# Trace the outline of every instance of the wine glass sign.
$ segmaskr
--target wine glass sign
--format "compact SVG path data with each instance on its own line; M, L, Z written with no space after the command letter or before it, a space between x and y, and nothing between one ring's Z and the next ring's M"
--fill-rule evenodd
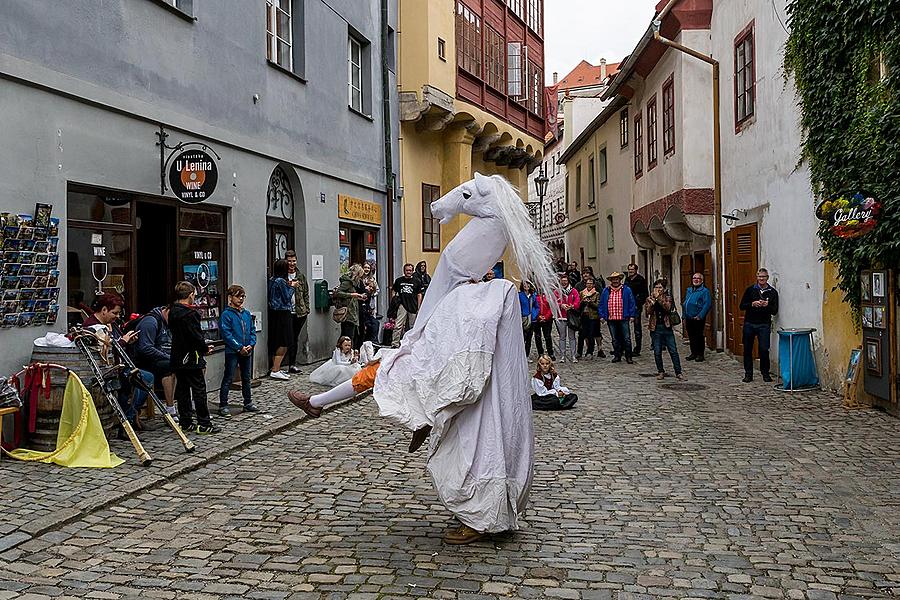
M108 275L108 263L105 261L92 261L91 266L92 277L97 283L97 288L94 295L103 295L103 291L102 284L106 279Z

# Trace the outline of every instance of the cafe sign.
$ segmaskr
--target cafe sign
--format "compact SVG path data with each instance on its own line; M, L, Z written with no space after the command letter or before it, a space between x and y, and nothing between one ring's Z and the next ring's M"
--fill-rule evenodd
M379 225L381 224L382 216L382 208L380 204L363 200L346 195L338 194L338 217L342 220L350 220Z
M170 188L178 199L187 203L199 203L208 199L214 192L217 184L218 176L217 166L210 154L200 149L186 149L170 158L168 177Z
M820 203L816 211L816 216L821 220L829 224L832 234L841 238L854 238L862 236L872 230L877 223L877 219L881 206L875 199L867 194L858 192L852 195L839 195Z

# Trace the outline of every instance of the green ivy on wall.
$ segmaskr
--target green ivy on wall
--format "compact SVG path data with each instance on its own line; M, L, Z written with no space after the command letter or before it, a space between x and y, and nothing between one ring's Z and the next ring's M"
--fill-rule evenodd
M859 270L872 267L900 267L900 0L790 0L788 7L790 31L785 54L785 70L796 82L803 133L803 157L810 165L813 190L818 199L864 191L882 204L878 226L865 236L854 239L842 239L834 236L823 222L818 233L825 258L838 266L838 284L856 316L859 311L860 293Z

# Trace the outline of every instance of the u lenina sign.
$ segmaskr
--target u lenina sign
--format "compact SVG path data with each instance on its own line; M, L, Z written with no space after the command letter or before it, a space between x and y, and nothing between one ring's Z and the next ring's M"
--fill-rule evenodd
M187 203L199 203L209 198L215 190L218 178L217 166L212 157L204 151L197 149L190 149L182 152L171 159L169 170L169 185L176 197L180 200Z

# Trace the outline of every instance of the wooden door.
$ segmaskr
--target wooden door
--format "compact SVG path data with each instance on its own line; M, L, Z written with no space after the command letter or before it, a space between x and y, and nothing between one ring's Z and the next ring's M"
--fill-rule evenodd
M680 258L680 293L681 304L682 306L688 289L692 284L692 276L694 272L693 256L689 255L682 255ZM687 338L686 326L683 319L681 328L682 330L682 337ZM678 312L681 312L680 307ZM684 316L682 313L682 320Z
M707 347L711 349L716 349L716 343L715 317L717 308L717 304L715 296L716 285L713 268L712 255L708 250L704 252L695 254L694 259L694 263L695 271L703 274L706 287L709 289L712 299L712 304L706 320L705 329L705 335Z
M294 249L294 235L293 228L291 224L275 221L270 218L267 224L267 273L271 274L272 266L276 260L284 259L287 250Z
M736 355L743 355L742 339L743 313L739 307L744 290L755 282L755 277L758 267L758 232L756 223L733 228L725 234L726 334L728 349Z

